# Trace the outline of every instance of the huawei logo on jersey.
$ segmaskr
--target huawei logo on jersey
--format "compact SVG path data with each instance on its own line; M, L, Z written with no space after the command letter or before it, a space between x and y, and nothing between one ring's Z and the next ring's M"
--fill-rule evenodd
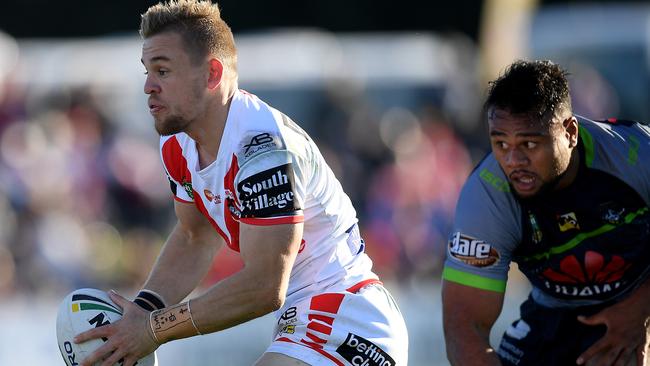
M215 195L209 190L205 189L204 192L204 194L207 200L216 204L220 204L222 202L221 198L219 194Z
M567 256L561 260L558 269L548 268L542 272L542 276L545 280L546 288L558 294L579 297L586 297L603 294L607 293L619 288L622 284L622 279L626 271L631 265L625 261L621 256L614 255L606 262L605 257L600 253L593 251L587 251L581 263L575 255Z

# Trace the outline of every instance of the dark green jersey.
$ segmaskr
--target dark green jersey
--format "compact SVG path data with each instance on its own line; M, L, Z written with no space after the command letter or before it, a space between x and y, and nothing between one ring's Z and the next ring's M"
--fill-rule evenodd
M443 276L447 280L487 290L504 291L510 262L515 261L533 285L533 299L542 305L553 307L570 307L602 303L620 297L643 281L650 272L650 128L637 123L612 121L600 122L579 118L580 131L579 136L580 166L577 178L569 187L526 200L518 199L512 192L505 176L491 153L477 167L464 186L457 207L455 228L450 238Z

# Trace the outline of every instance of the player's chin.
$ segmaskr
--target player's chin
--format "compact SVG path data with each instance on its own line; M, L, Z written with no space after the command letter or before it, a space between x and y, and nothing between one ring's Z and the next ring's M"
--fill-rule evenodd
M155 128L159 135L164 136L168 136L176 134L185 131L189 124L187 120L181 118L173 117L166 118L155 118Z
M170 126L163 121L157 122L159 121L156 121L155 126L155 128L157 132L160 136L169 136L181 132L179 129L174 127L175 126Z
M538 195L541 191L541 187L537 186L529 186L521 187L515 184L511 184L511 189L512 187L514 191L517 196L521 198L526 199L532 198Z

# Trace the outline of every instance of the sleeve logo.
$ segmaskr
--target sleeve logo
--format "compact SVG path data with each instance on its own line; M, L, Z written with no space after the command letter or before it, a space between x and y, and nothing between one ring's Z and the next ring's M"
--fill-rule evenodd
M245 154L248 154L251 148L264 144L268 143L273 142L273 138L271 137L269 133L263 133L255 136L250 140L249 144L244 145L245 150Z
M245 218L282 216L300 210L295 200L295 185L292 164L290 163L263 171L243 180L237 185L237 189L241 204L241 217Z
M465 235L459 232L455 232L449 240L449 252L450 256L462 262L475 267L485 267L493 265L499 260L500 256L498 251L489 244L482 240L473 238Z
M250 138L246 144L245 140L240 143L240 153L238 154L241 161L245 161L254 155L261 152L273 149L277 149L283 147L279 137L272 135L267 132L263 132L255 135Z

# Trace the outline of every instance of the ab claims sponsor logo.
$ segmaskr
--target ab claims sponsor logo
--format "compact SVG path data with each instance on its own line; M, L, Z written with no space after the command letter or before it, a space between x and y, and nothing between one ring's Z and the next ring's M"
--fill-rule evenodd
M277 137L273 136L267 132L263 132L252 137L248 143L242 146L240 145L243 152L244 160L259 152L276 148L281 145L276 141Z
M396 365L394 359L382 349L370 341L355 334L349 333L344 343L337 348L337 352L353 366L392 366Z
M470 237L456 231L451 237L449 243L449 252L452 258L476 267L485 267L493 265L499 260L500 256L497 250L487 243L485 241Z

